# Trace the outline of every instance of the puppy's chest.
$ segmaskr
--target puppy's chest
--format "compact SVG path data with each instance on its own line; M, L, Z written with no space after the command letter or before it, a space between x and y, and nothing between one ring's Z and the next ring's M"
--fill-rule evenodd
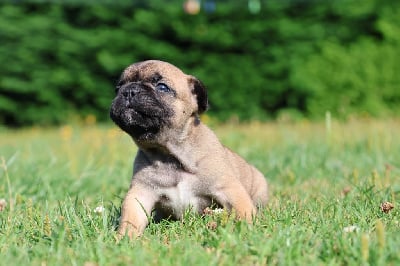
M174 216L178 218L183 215L186 209L191 208L195 211L201 211L210 203L205 196L207 192L201 181L194 175L183 171L169 171L171 170L160 166L160 168L158 168L154 177L157 179L157 185L153 187L159 196L158 205L165 211L169 212Z
M176 186L168 187L160 187L156 190L159 196L159 200L158 202L164 209L168 209L178 216L182 215L187 208L191 207L197 210L199 206L199 202L200 198L192 183L185 180L181 180Z

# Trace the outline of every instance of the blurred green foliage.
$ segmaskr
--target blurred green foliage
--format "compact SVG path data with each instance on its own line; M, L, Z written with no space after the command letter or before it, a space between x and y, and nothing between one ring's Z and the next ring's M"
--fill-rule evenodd
M100 121L108 120L108 109L113 96L113 86L124 67L136 61L148 59L161 59L172 63L201 79L208 88L211 106L210 114L222 120L234 117L241 119L269 119L284 113L312 117L322 117L327 110L340 117L345 117L350 114L395 115L400 113L400 52L400 1L384 0L341 0L329 1L307 0L277 0L261 1L261 11L256 14L248 12L247 1L215 1L215 12L202 11L196 15L187 15L182 8L182 1L155 1L105 1L85 3L77 1L41 2L18 1L0 3L0 123L15 126L35 124L52 124L92 114ZM214 2L206 0L202 4Z

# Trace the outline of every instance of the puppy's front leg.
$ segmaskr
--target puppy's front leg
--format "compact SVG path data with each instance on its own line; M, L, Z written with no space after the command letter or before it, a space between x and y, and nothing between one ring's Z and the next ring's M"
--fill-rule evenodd
M152 209L154 206L157 198L155 192L139 184L132 184L122 204L120 224L118 232L122 238L126 233L130 238L140 236L149 222L149 218L151 214Z
M217 200L225 207L230 206L235 211L237 216L241 219L245 219L247 222L252 223L253 217L256 213L256 209L249 195L245 189L240 182L232 182L234 183L226 184L219 188L217 194Z

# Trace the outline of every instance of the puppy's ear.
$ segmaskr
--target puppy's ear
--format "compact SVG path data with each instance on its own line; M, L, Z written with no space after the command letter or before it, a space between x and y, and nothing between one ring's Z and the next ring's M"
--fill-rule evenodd
M198 114L200 114L204 112L208 109L208 98L207 91L205 87L201 81L196 78L192 76L189 79L189 83L191 87L192 93L196 96L198 108Z

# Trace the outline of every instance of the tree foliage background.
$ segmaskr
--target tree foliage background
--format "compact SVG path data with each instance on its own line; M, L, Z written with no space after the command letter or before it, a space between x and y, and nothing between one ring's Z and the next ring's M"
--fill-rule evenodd
M172 63L201 79L208 89L211 107L209 114L223 120L236 117L242 120L273 118L282 113L320 118L328 110L338 117L346 117L351 114L380 116L400 114L400 1L386 0L275 0L261 1L260 13L251 13L247 8L248 1L223 1L203 0L201 5L211 7L207 13L204 7L198 15L187 15L182 8L182 1L120 1L48 1L3 1L0 6L0 123L13 126L60 123L78 116L95 115L100 122L108 119L108 111L114 92L114 84L123 69L133 62L148 59L161 59Z

